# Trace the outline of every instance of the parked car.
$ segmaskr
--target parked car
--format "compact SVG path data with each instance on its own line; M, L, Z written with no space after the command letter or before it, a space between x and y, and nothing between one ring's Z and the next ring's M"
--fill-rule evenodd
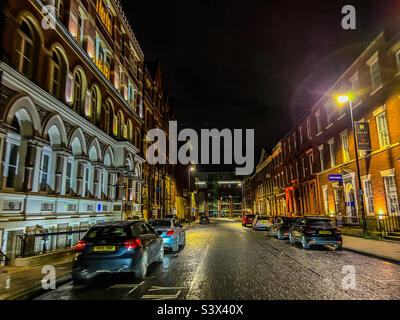
M271 224L271 218L268 216L258 215L257 214L253 220L252 225L253 230L268 230Z
M210 220L208 216L206 215L201 215L200 218L200 224L210 224Z
M75 284L84 283L102 272L112 273L123 272L133 272L138 280L142 280L146 275L148 266L154 262L162 262L164 257L164 251L161 238L151 226L144 221L130 220L131 221L109 222L101 223L91 227L83 238L77 243L73 260L73 264L72 279Z
M284 239L289 238L289 233L290 229L292 226L299 218L289 217L278 217L275 221L270 227L270 235L271 237L276 236L279 240L283 240Z
M179 247L184 247L186 243L186 235L182 225L178 223L175 219L166 218L162 219L158 219L150 221L151 225L161 237L163 241L164 248L172 250L172 252L177 252L179 249Z
M252 226L253 218L254 220L255 216L254 214L247 214L243 217L242 222L242 226Z
M296 242L300 242L303 248L307 249L315 245L330 245L335 247L336 249L341 250L342 248L342 238L340 230L331 222L331 219L323 217L304 217L295 222L290 230L289 235L289 240L291 244L295 244Z

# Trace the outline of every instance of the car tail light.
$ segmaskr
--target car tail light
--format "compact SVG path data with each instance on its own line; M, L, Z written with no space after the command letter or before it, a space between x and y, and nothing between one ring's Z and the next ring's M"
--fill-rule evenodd
M77 242L75 249L75 251L80 251L84 249L86 245L86 242L83 240L81 240Z
M139 239L132 239L124 241L124 246L129 250L131 250L140 246L141 246L141 240Z
M305 229L305 233L310 233L311 234L316 232L316 230L312 229Z
M169 230L166 234L166 236L171 236L175 233L174 232L173 230Z
M339 234L341 233L341 230L340 229L336 229L335 228L334 233Z

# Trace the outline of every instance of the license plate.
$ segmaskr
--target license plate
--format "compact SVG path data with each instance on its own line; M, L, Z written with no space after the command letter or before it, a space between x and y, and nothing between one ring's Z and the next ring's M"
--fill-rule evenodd
M261 223L263 224L267 224L269 222L265 220L262 220Z
M252 226L252 224L247 224L247 226Z
M331 231L319 231L319 234L331 234Z
M95 246L93 250L95 252L100 252L115 251L116 249L116 247L114 246Z

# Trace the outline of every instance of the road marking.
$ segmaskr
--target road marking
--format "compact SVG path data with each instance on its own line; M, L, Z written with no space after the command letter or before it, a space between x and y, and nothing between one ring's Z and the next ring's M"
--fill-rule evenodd
M186 288L184 287L166 287L152 286L149 290L149 291L153 291L168 290L182 290Z
M135 288L141 286L144 282L139 283L141 284L120 284L114 285L108 288L107 289L107 290L120 289L128 289Z
M174 295L144 295L143 294L142 299L153 300L174 300L178 299L179 296L181 292L181 290L180 290Z

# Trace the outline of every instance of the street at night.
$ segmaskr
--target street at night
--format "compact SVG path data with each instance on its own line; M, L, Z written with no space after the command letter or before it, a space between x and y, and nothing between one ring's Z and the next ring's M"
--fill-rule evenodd
M400 265L344 250L338 252L328 247L304 250L299 246L292 246L288 242L270 238L268 232L252 230L241 226L240 222L227 219L213 219L209 225L197 225L187 230L187 242L185 248L176 254L167 253L162 264L151 265L144 281L140 283L133 280L131 275L119 275L108 278L102 276L87 286L75 286L70 282L37 298L43 300L99 299L104 300L122 300L149 299L176 300L180 299L235 300L249 299L264 300L289 300L304 299L309 300L332 299L344 300L355 299L400 299ZM342 272L342 268L347 265L355 266L356 274L356 288L347 290L342 289L342 279L346 276Z

